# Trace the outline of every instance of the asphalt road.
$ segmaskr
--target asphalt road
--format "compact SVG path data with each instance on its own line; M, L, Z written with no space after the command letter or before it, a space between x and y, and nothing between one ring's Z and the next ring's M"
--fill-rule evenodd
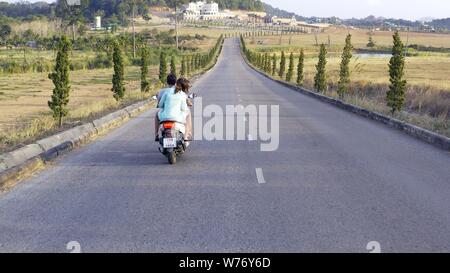
M104 137L57 160L52 166L21 183L10 192L0 194L0 252L20 251L67 252L66 245L70 240L80 242L82 252L341 252L368 252L365 247L369 241L379 241L382 252L450 252L450 154L394 130L290 90L259 75L246 66L240 55L237 40L227 40L218 64L213 71L205 75L193 89L202 96L204 105L275 104L280 106L280 148L273 152L261 152L258 141L198 141L192 144L190 151L174 166L168 165L166 159L157 151L158 145L153 142L153 110L147 112Z

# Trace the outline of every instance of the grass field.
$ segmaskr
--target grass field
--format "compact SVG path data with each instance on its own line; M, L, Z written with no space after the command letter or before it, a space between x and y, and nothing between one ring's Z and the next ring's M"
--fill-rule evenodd
M406 77L410 85L421 85L450 91L450 54L446 53L423 52L419 52L418 56L410 57L406 58ZM272 54L280 55L282 50L288 54L292 51L297 56L302 48L305 50L306 57L305 66L305 71L307 78L313 77L315 72L315 65L317 62L318 48L315 44L315 39L313 34L307 34L303 35L293 35L291 44L289 45L288 37L283 37L281 46L279 43L279 36L255 37L246 38L247 46L251 49ZM346 36L348 32L352 33L352 42L356 50L366 48L368 36L366 30L350 30L339 28L332 28L326 32L318 35L319 43L324 43L328 44L328 36L330 36L331 45L328 49L327 62L328 79L333 82L338 80L340 57ZM369 83L383 84L387 84L389 79L388 68L389 56L381 57L377 56L371 57L360 57L354 53L354 57L351 64L352 76L352 81L365 81ZM444 34L414 33L409 33L409 42L425 46L442 47L450 48L450 35ZM374 40L383 46L387 47L392 45L392 33L386 32L375 32ZM260 45L256 41L260 41L264 44ZM402 33L404 40L406 34Z
M45 73L28 73L24 74L16 74L5 77L0 77L0 113L0 150L9 150L18 144L26 143L26 140L46 135L46 131L54 129L55 124L47 104L52 92L53 85ZM70 113L66 120L66 127L83 122L101 114L121 107L112 97L111 86L112 69L99 69L88 71L84 70L72 72L71 77L72 89L69 106ZM140 91L140 73L138 67L126 67L126 92L125 105L151 95L143 95ZM156 68L152 68L151 74L156 74Z
M434 131L450 136L450 54L433 52L417 52L414 56L407 57L405 65L405 77L408 82L405 107L408 112L400 118ZM388 65L390 56L377 54L359 55L357 49L367 49L368 33L364 30L352 29L332 28L317 36L318 43L324 43L328 45L327 64L326 69L329 89L326 94L332 96L336 96L337 83L339 79L340 59L346 35L352 33L352 42L355 48L354 55L350 65L352 83L350 89L350 93L346 99L351 102L370 109L385 113L390 113L385 105L385 96L389 83ZM295 55L294 72L296 76L298 55L301 49L305 49L305 87L313 90L313 81L316 70L318 51L314 34L292 35L289 45L289 36L283 36L280 43L280 36L246 37L247 47L254 51L267 52L271 55L276 54L278 58L278 66L281 51L285 51L288 59L291 52ZM402 33L402 38L410 44L416 44L426 47L437 47L450 48L450 35L444 34L414 33ZM392 46L392 32L375 32L374 39L379 47L387 48ZM292 82L296 80L295 75Z
M0 126L0 152L7 151L59 130L56 126L47 103L52 94L53 84L48 78L48 73L26 72L28 73L0 73ZM72 90L70 96L69 115L65 120L64 128L68 128L99 116L149 96L155 92L160 86L158 79L159 70L158 66L150 66L149 78L152 82L152 91L148 94L142 94L140 90L140 67L128 65L125 68L126 94L124 102L120 104L113 99L111 90L113 69L74 70L70 74ZM216 36L209 36L201 40L195 39L188 41L189 46L197 48L200 52L207 52L217 41ZM42 58L54 64L55 53L51 51L39 51L30 49L26 53L29 61ZM14 59L19 62L23 62L23 53L20 49L4 50L0 51L0 61ZM89 51L76 51L70 57L71 61L81 62L94 57L96 53ZM180 58L178 58L177 70L180 71Z
M290 38L292 45L300 45L304 47L312 46L316 46L316 36L318 44L322 43L326 44L330 41L332 45L343 45L345 41L345 38L348 33L352 34L352 41L355 48L365 48L368 42L369 36L369 31L362 29L350 29L339 27L330 27L323 32L316 35L314 34L310 34L292 35L291 39L289 35L284 35L282 38L282 45L288 46L289 40ZM425 33L409 32L400 32L402 40L409 45L416 44L424 46L450 48L450 34ZM373 38L377 46L392 47L392 32L384 31L375 31L373 34ZM279 45L279 36L269 36L264 38L265 44L269 46Z

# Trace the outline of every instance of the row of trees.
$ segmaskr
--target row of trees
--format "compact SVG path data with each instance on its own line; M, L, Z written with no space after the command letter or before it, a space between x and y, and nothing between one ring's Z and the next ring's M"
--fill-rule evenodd
M286 70L286 66L287 60L284 50L281 54L281 57L278 66L278 59L275 53L272 56L268 53L264 53L264 54L251 51L246 46L245 41L243 36L241 36L241 42L244 53L249 61L257 67L261 69L265 72L273 76L277 76L290 82L294 79L295 73L295 58L293 53L290 54L289 59L289 63L287 73ZM302 49L298 59L296 78L296 82L298 86L303 86L304 76L304 67L305 55Z
M51 99L48 103L49 108L53 111L53 115L59 126L62 126L64 117L68 116L68 105L71 88L70 81L70 62L69 58L72 47L72 43L66 36L62 36L59 40L57 50L57 54L54 72L50 73L49 78L53 81L54 87ZM125 85L124 66L123 47L117 39L113 41L113 55L112 55L114 71L112 78L112 91L114 99L119 102L123 100L126 90ZM223 35L218 40L213 48L207 54L197 54L183 57L181 65L181 75L188 76L190 71L198 70L204 68L212 62L215 57L219 54L223 44ZM141 47L141 92L149 92L151 83L148 79L150 60L149 47ZM167 76L167 55L166 51L162 50L160 55L159 80L164 83ZM170 73L177 75L177 64L175 55L172 54L170 64ZM187 64L188 59L194 61Z
M181 67L180 71L181 76L189 76L194 72L203 69L209 65L218 54L222 47L224 39L223 35L218 38L218 39L214 46L208 52L204 54L200 53L182 56L181 63ZM167 75L167 54L162 50L160 57L159 76L159 80L163 83L165 82ZM172 55L170 59L170 74L178 75L177 67L177 63L176 56Z
M386 103L393 114L402 110L405 98L406 82L404 78L404 68L405 64L404 49L404 45L397 31L393 37L392 57L389 63L390 84L386 96ZM242 49L246 57L253 65L267 73L280 78L288 82L292 82L294 75L295 58L292 52L287 60L284 50L281 54L280 62L274 53L272 57L267 53L255 52L247 48L243 35L241 41ZM340 99L343 101L350 90L351 80L350 63L353 56L352 53L353 49L351 33L347 35L341 59L337 92ZM322 43L319 51L318 62L316 66L316 73L314 79L314 91L324 93L328 88L326 68L327 62L327 47ZM304 66L305 56L303 48L298 58L296 82L298 86L303 86L304 76ZM288 62L288 69L286 73L286 66Z

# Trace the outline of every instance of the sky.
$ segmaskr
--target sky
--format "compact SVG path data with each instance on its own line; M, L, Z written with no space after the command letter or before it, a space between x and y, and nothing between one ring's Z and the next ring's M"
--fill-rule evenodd
M371 15L380 16L388 18L399 18L413 20L417 20L425 17L442 18L450 18L450 0L311 0L262 0L265 2L279 8L296 13L303 16L308 16L327 17L336 16L345 19L354 17L357 18L363 18Z
M412 20L416 20L428 17L437 18L450 18L450 0L262 0L265 2L279 8L305 16L329 17L336 16L345 19L354 17L359 18L363 18L372 15L390 18L400 18ZM13 3L16 0L5 0ZM39 0L28 0L31 2L36 2ZM48 2L53 2L53 0L44 0Z

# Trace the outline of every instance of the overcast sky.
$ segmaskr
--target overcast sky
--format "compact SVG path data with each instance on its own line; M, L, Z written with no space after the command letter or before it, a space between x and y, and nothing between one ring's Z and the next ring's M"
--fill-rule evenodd
M349 18L353 17L362 18L370 15L381 16L391 18L401 18L413 20L420 19L425 17L446 18L450 17L450 0L262 0L265 2L279 8L294 12L300 15L324 17L336 16L342 18ZM31 2L36 2L39 0L31 0ZM54 2L51 0L45 0L48 2ZM11 2L15 0L5 0Z

